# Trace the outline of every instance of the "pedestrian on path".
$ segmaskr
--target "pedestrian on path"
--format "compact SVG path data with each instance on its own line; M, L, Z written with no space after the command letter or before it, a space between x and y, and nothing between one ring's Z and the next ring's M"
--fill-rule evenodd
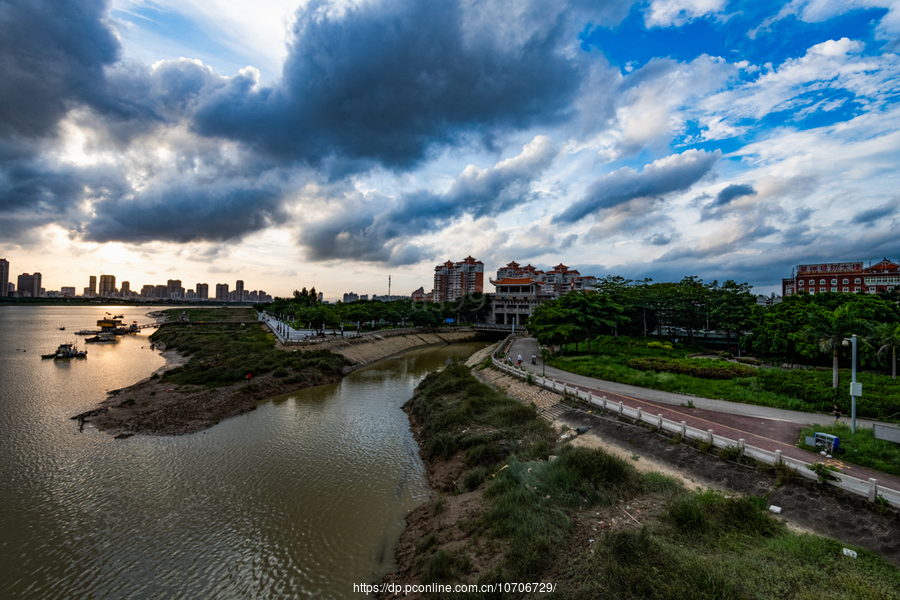
M841 415L841 413L839 408L837 404L833 404L833 409L834 421L838 421Z

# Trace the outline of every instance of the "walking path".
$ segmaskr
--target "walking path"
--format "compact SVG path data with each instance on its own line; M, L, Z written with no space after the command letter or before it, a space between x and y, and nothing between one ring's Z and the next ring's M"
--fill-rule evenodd
M866 481L871 478L877 479L880 486L900 491L900 478L833 458L826 458L820 455L797 447L800 430L808 424L833 424L833 416L809 413L689 396L601 380L572 373L542 363L536 340L532 338L517 338L508 352L515 363L519 355L523 357L522 365L529 371L607 398L650 414L662 414L664 418L676 421L685 421L688 425L702 430L713 429L717 434L734 439L745 439L747 444L771 451L781 450L783 455L810 463L823 462L850 476ZM857 425L871 427L874 421L857 418ZM531 365L531 355L537 355L537 365ZM688 402L693 403L693 408L686 407Z
M260 313L259 321L266 323L281 343L297 342L304 341L310 341L324 338L317 338L317 331L310 329L294 329L286 322L266 313ZM341 337L355 337L358 333L354 330L348 330L336 334ZM325 337L329 339L337 337L328 332Z

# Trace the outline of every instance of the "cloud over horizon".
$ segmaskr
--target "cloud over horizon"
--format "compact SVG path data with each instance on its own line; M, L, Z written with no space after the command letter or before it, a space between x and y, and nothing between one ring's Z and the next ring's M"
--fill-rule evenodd
M260 238L307 262L412 267L470 246L488 253L523 252L516 260L579 261L564 256L605 255L597 264L632 265L634 269L711 269L710 260L739 264L747 252L781 265L770 248L777 243L813 248L843 227L874 240L891 230L898 213L893 177L900 159L900 16L893 2L752 2L748 0L550 1L391 0L299 2L287 33L279 77L262 77L259 68L273 64L270 55L231 73L220 73L198 59L210 50L174 28L154 34L198 53L140 61L160 47L136 48L148 10L175 15L179 7L134 1L131 13L107 0L3 0L0 12L0 213L5 247L32 252L51 233L71 244L243 245ZM185 21L205 14L192 5L177 16ZM253 51L268 47L254 29ZM240 39L228 39L219 49L242 47ZM480 238L469 239L465 228L476 227ZM217 26L233 22L233 15L223 15Z

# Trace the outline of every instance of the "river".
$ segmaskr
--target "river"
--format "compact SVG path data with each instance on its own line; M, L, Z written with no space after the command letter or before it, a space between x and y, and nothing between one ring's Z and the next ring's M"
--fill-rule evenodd
M371 582L391 569L394 546L403 528L405 513L429 497L429 490L406 415L399 409L425 374L453 360L463 360L485 343L472 343L416 350L354 372L336 384L300 391L261 403L258 409L197 434L175 437L138 436L118 441L87 427L82 434L71 417L95 406L108 390L134 383L164 366L165 360L149 347L147 335L125 336L114 346L87 345L87 359L66 361L42 360L39 355L54 350L59 343L76 340L75 331L91 327L108 311L126 315L124 322L148 323L150 307L0 307L0 598L346 598L354 596L353 583Z

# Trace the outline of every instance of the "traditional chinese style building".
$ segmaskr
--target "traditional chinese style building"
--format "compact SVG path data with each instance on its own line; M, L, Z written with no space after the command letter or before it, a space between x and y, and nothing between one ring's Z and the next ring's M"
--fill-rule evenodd
M496 324L521 324L529 317L536 306L574 290L587 289L593 286L597 281L595 277L582 275L576 270L569 270L567 266L561 264L546 272L537 269L531 265L521 266L514 261L497 270L497 279L489 279L495 287L495 292L491 297L491 310L488 316L489 321Z
M792 271L791 278L783 278L782 295L785 297L803 292L811 294L826 292L853 293L865 293L874 294L888 291L900 286L900 265L886 258L876 264L866 267L863 261L798 265Z

